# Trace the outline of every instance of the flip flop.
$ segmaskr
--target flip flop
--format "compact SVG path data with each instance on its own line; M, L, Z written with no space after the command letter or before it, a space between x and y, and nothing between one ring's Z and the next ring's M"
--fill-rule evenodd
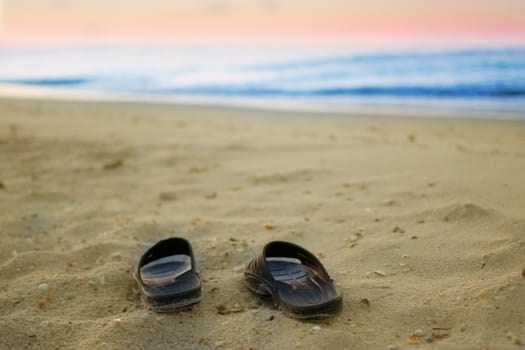
M140 259L134 275L143 301L148 308L158 312L169 312L188 307L200 301L201 299L201 281L195 267L195 261L191 245L187 240L180 238L169 238L160 241L147 250Z
M279 241L274 241L267 244L260 255L250 261L244 273L246 283L249 289L260 296L271 296L275 305L279 307L284 313L291 317L304 319L313 318L323 318L332 316L340 312L342 308L342 296L334 283L319 260L311 253L303 248L291 243Z

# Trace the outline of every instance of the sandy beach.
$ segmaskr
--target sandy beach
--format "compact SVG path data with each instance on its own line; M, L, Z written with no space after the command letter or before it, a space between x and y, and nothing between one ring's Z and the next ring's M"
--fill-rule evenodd
M54 101L2 98L0 106L0 349L487 349L516 349L525 346L525 122L481 119L396 117L254 110L245 108L205 107L138 103ZM279 239L294 242L317 254L344 294L344 310L339 316L325 321L303 322L292 319L250 293L243 283L243 269L268 241ZM191 309L171 314L153 314L142 305L132 274L137 259L151 244L170 236L185 237L192 243L203 282L203 301ZM217 309L236 311L224 314Z

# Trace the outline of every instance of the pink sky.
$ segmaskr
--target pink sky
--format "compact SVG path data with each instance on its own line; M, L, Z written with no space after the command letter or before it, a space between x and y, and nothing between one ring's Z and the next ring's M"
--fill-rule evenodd
M525 0L321 0L93 0L0 0L0 41L6 44L89 42L142 41L171 40L175 41L264 40L274 41L289 40L302 40L323 41L327 40L432 41L525 42Z

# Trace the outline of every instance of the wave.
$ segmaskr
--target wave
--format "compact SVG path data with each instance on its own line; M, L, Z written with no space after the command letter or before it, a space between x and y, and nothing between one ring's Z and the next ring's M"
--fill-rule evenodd
M345 55L333 57L326 57L318 59L311 59L247 66L255 70L285 70L301 68L312 68L335 65L348 65L346 66L363 65L368 66L376 64L387 65L400 65L412 70L417 66L422 65L427 67L445 63L448 68L459 68L466 65L470 70L474 67L503 69L508 68L525 68L525 50L521 48L511 48L509 49L491 49L451 50L431 52L382 53L381 52L362 54Z
M431 87L423 86L367 86L347 88L345 87L336 87L324 89L296 90L281 89L258 87L216 87L206 86L204 87L197 87L177 89L171 89L151 90L150 93L174 94L187 94L225 96L262 96L266 97L277 96L303 97L314 96L328 96L345 97L343 96L399 97L466 98L516 98L525 97L525 89L517 88L471 86L467 87L457 86Z
M38 79L8 79L0 80L0 83L9 84L23 85L40 86L48 87L59 86L73 86L77 85L78 86L89 83L91 80L84 78L40 78Z

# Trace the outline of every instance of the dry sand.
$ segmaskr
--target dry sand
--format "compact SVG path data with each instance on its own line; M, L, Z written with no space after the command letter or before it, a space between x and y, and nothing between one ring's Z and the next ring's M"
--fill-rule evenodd
M261 111L247 109L114 103L72 102L2 99L0 106L0 349L175 349L195 348L256 349L409 349L515 349L525 345L525 184L525 123L477 120L386 118ZM250 293L243 284L242 268L267 242L277 239L295 242L317 254L345 294L343 314L327 321L303 322L291 319ZM203 280L203 302L189 310L166 315L148 313L140 301L130 270L146 247L167 236L184 236L192 242ZM224 315L216 312L219 305L241 311Z

